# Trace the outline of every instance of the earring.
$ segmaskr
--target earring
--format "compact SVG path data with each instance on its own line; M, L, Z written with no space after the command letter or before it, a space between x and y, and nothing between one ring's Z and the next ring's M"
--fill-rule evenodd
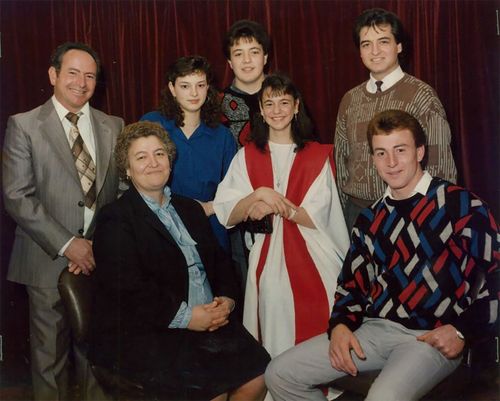
M126 180L129 181L130 181L130 176L128 175L126 175Z
M266 123L265 119L263 115L262 116L261 114L262 118L264 125Z
M298 118L297 116L298 114L298 112L296 113L294 113L294 118L297 123Z

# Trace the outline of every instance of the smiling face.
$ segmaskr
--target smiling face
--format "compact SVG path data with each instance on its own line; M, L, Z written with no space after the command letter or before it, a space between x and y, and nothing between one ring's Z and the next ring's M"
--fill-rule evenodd
M399 66L398 55L402 50L402 43L397 44L394 35L392 34L390 25L380 25L378 26L363 27L360 32L360 55L364 65L368 68L375 79L381 80Z
M167 152L164 145L156 135L149 135L151 136L142 137L135 139L131 144L128 151L128 163L127 174L135 187L138 191L157 200L162 198L163 189L167 182L170 174L171 168Z
M87 103L92 96L96 87L97 71L97 66L95 61L89 53L81 50L72 49L68 51L63 55L60 69L58 72L54 67L50 67L48 72L50 81L54 88L54 94L57 100L69 111L76 113Z
M272 93L271 89L269 88L264 91L260 105L261 113L265 121L269 126L269 139L275 142L280 142L291 138L291 123L294 116L298 112L299 104L299 100L295 100L290 94L283 94Z
M372 136L373 156L373 160L378 173L391 189L392 194L395 199L404 199L408 198L423 175L423 171L420 163L425 155L425 146L416 147L414 138L412 132L408 129L403 129L399 130L394 130L387 134L380 134Z
M178 102L182 110L186 113L199 113L206 100L209 86L207 81L206 74L201 72L199 72L176 78L175 83L169 82L168 85L172 95Z
M235 86L239 89L251 94L255 93L260 89L264 76L264 67L267 62L267 56L264 52L262 45L257 42L254 38L240 38L230 49L230 58L228 62L235 75Z

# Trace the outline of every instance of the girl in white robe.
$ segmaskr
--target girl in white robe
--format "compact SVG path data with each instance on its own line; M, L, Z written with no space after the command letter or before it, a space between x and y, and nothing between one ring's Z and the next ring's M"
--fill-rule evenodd
M272 220L272 234L254 234L255 241L250 251L243 320L245 327L259 340L273 357L297 344L326 330L340 270L349 245L349 239L332 169L332 147L311 141L312 127L301 102L299 93L289 79L281 75L268 75L259 94L261 114L253 123L252 141L237 153L224 179L219 185L214 201L214 210L220 222L228 228L247 220L259 220L270 214Z

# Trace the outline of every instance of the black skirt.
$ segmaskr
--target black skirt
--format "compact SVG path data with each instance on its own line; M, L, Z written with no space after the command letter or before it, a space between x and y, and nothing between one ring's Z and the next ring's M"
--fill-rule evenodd
M186 330L185 334L173 364L166 370L143 372L141 380L147 393L152 399L161 400L207 400L237 388L264 373L270 357L267 352L239 322L231 320L230 323L212 332L198 332Z

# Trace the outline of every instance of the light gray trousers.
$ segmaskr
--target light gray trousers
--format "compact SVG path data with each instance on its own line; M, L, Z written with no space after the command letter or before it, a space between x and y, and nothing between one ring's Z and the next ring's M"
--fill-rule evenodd
M403 401L418 400L459 366L462 357L451 360L446 358L436 349L426 343L417 341L415 337L427 332L423 330L410 330L399 324L385 319L366 319L355 334L366 356L365 360L358 359L352 351L353 360L359 372L377 370L382 370L372 385L366 399L372 401ZM327 400L318 386L347 375L346 373L338 371L332 367L328 356L329 342L327 335L322 334L296 346L272 360L266 371L265 377L267 386L275 401L321 401Z
M84 400L103 400L110 399L104 393L96 381L83 351L72 343L70 329L63 304L57 289L26 286L29 298L31 365L34 397L35 401L48 400L68 400L70 396L69 391L69 348L73 346L74 358L77 382L82 390Z

